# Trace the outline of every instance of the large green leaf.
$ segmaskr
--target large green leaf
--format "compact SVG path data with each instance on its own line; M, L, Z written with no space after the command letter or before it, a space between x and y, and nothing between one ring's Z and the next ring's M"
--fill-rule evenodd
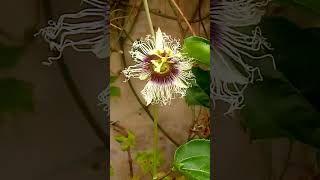
M210 71L207 71L202 69L198 67L194 67L193 66L192 71L196 78L196 82L199 87L209 96L210 96L210 84L211 82Z
M0 79L0 114L3 113L13 113L17 111L32 111L33 109L33 105L32 98L33 96L32 87L30 84L20 80L18 80L11 78L4 78Z
M242 124L249 132L253 139L270 138L285 137L294 138L304 143L309 144L315 147L320 147L320 116L319 112L320 104L320 80L318 77L318 68L320 64L318 53L320 49L318 43L320 40L319 35L320 29L301 29L293 24L284 19L276 18L269 18L262 21L261 27L267 38L272 44L274 49L273 54L275 58L277 66L277 70L263 67L261 68L264 78L264 82L258 82L248 87L245 93L246 106L242 111Z
M121 150L124 151L128 150L130 148L134 148L136 145L136 138L135 134L131 131L128 131L128 135L127 136L121 135L115 136L114 138L119 144L120 142L121 148Z
M183 53L184 53L188 56L193 58L199 62L206 65L210 66L210 42L206 39L201 37L195 36L190 36L184 40L183 49L182 47Z
M320 14L320 1L318 0L274 0L274 2L290 4L297 6L297 5L314 11L315 12Z
M196 180L209 180L210 178L210 141L205 139L194 139L196 140L192 140L181 146L176 150L174 158L173 170L177 171L190 178Z
M186 101L188 105L199 105L210 108L210 81L211 83L210 76L210 72L208 71L206 71L198 67L194 67L193 66L192 71L196 78L196 84L192 85L194 86L192 87L187 90L187 94L185 98Z

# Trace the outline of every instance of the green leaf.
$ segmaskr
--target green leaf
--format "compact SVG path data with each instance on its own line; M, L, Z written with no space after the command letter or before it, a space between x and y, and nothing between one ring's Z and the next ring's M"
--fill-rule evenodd
M121 148L124 151L128 150L128 148L134 148L136 144L136 138L134 134L130 131L129 132L127 137L122 135L116 136L114 138L119 144L120 142Z
M200 105L205 107L210 108L210 98L201 88L197 86L193 86L193 87L188 88L185 98L186 101L189 106L192 105Z
M142 152L138 152L135 159L140 168L142 169L144 173L151 173L153 168L153 151L140 151ZM164 162L164 160L161 152L159 150L157 153L157 167L160 167Z
M118 76L110 75L110 84L115 82L118 78Z
M185 99L188 105L200 105L205 107L210 108L210 83L211 81L210 76L210 72L208 71L206 71L198 67L194 67L193 66L192 71L196 78L196 84L195 84L187 90L187 93Z
M310 105L288 81L281 73L275 71L270 75L265 74L263 82L257 83L246 90L245 95L246 106L241 111L243 119L242 124L249 132L252 139L259 139L283 137L290 137L290 133L286 129L285 125L286 121L290 121L294 122L295 119L301 118L305 121L308 113L315 113ZM289 122L288 126L290 126L290 122Z
M210 141L205 139L194 139L196 140L192 140L181 146L176 150L174 158L173 170L177 171L190 178L197 180L209 180L210 178Z
M18 47L14 47L6 46L0 44L0 67L1 69L6 68L10 68L14 67L17 63L23 51L23 49Z
M5 112L8 113L14 113L18 111L22 111L29 112L33 110L33 100L32 102L33 96L33 89L31 85L31 84L25 82L20 80L17 80L13 78L4 78L0 79L0 114Z
M193 66L192 71L196 78L196 82L199 87L209 96L210 96L210 84L211 82L210 71L206 71L198 67L194 67Z
M208 66L210 66L210 41L204 38L196 36L190 36L184 40L184 44L182 50L186 55L193 58L199 62Z
M114 176L114 169L110 164L110 176Z
M261 68L264 80L248 87L245 93L246 106L242 111L242 125L249 132L252 139L257 139L286 137L290 139L295 139L318 148L320 148L320 115L319 111L320 107L320 80L318 77L318 68L320 65L318 53L320 51L318 44L319 40L320 29L302 29L282 18L267 18L262 21L260 26L266 37L271 43L274 49L273 54L276 60L277 70L269 69L265 66Z
M277 0L273 1L276 2L290 4L297 6L298 5L311 10L317 13L320 13L320 1L318 0Z
M113 97L119 97L121 95L121 91L119 87L114 86L110 86L110 96Z

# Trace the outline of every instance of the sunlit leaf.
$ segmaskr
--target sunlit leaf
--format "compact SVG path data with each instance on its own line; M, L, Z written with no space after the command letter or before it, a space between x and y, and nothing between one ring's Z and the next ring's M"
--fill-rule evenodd
M121 95L121 91L119 87L113 86L111 86L110 89L110 96L113 97L119 97Z
M153 166L153 161L154 156L153 155L153 151L142 151L137 153L135 160L139 166L143 171L144 173L148 173L152 172ZM163 160L162 152L161 154L159 150L157 153L157 167L160 167L164 162L164 158Z
M118 135L120 136L115 136L114 138L119 144L120 142L121 148L124 151L128 150L128 148L134 148L136 145L136 138L134 134L130 131L128 132L128 136Z
M114 176L114 169L110 164L110 176Z
M205 139L194 139L196 140L192 140L181 146L175 151L173 170L177 171L190 178L197 180L209 180L210 178L210 141Z
M192 36L187 38L184 40L183 49L182 47L183 53L184 53L188 56L193 58L199 62L208 66L210 66L210 43L207 39L200 37L196 36Z
M130 179L133 180L140 180L141 179L140 176L134 176Z

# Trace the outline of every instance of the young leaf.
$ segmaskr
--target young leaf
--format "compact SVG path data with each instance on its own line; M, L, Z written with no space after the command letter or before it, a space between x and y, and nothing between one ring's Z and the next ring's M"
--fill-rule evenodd
M118 78L118 76L110 75L110 84L115 82Z
M143 152L138 152L135 159L137 163L143 171L145 173L147 173L152 172L153 166L153 151L141 151ZM159 150L157 153L158 158L157 167L160 167L164 162L162 155L162 152L161 154Z
M114 170L112 166L110 164L110 176L113 176L114 174Z
M121 95L121 91L119 87L113 86L111 86L110 89L110 96L113 97L119 97Z
M135 176L130 179L132 180L140 180L141 179L140 176Z
M130 131L129 132L127 137L122 135L116 136L114 138L119 144L120 142L121 148L124 151L128 150L128 148L134 148L136 144L136 138L134 134Z
M186 53L186 55L193 58L199 62L208 66L210 66L210 43L207 39L200 37L196 36L192 36L187 38L184 40L183 48L182 49L183 53Z
M176 150L174 158L173 171L177 171L190 178L197 180L209 180L210 178L210 140L202 139L194 139L196 140L192 140L181 146Z

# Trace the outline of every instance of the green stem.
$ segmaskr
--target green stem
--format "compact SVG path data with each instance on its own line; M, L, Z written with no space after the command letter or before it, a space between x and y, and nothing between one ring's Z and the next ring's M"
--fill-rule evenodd
M153 179L155 180L159 179L157 177L157 168L158 156L157 158L158 152L158 121L158 109L157 105L154 105L153 108L153 114L154 118L153 127Z
M145 9L146 17L147 15L147 20L149 25L150 31L152 36L155 37L155 35L152 22L151 17L149 10L148 2L147 0L143 0Z

